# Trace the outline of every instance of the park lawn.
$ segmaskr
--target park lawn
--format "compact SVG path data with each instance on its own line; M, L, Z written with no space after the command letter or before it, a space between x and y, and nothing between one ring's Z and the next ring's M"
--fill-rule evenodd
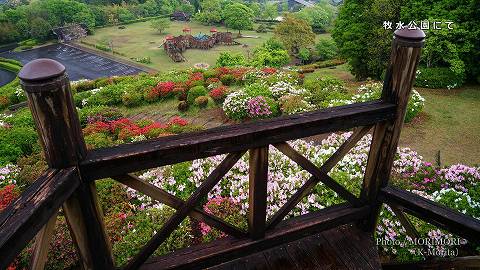
M93 35L87 36L84 40L89 43L100 43L108 46L110 39L113 43L114 50L126 55L123 58L129 59L133 57L137 58L150 57L152 63L146 65L152 68L162 71L191 67L196 63L206 63L213 65L221 52L228 51L233 51L242 52L247 57L252 53L253 49L261 44L273 36L273 32L263 33L258 33L254 31L242 31L243 36L254 36L259 38L245 38L235 39L239 42L248 46L239 45L227 46L216 46L210 50L205 50L189 49L183 54L187 60L186 62L176 63L169 58L164 51L162 45L166 35L178 35L183 34L182 29L186 27L191 28L193 36L200 33L209 34L212 26L205 26L195 22L172 22L170 26L164 33L160 34L152 29L149 21L125 25L125 29L121 29L117 26L108 27L96 29ZM225 27L216 27L218 31L228 31Z
M405 125L401 135L400 145L410 147L421 154L427 161L436 161L438 151L440 151L440 160L442 165L448 165L461 163L473 166L480 165L480 85L473 85L454 90L440 89L416 89L426 99L424 111L420 115L410 123Z
M400 146L405 147L409 147L418 152L428 161L436 162L438 153L440 150L440 160L442 165L449 165L460 163L471 165L480 165L480 85L472 85L453 90L441 89L437 89L415 88L426 100L423 112L412 121L412 123L405 124L401 134L400 142ZM357 87L363 83L355 80L354 76L350 73L348 63L334 68L328 68L318 69L313 73L306 74L306 76L331 76L339 78L345 81L348 89L353 92Z

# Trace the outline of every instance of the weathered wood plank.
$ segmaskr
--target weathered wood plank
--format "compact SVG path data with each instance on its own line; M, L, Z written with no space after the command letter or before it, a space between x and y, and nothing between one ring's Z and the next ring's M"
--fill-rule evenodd
M38 179L13 203L0 214L0 259L0 269L4 269L27 244L58 210L62 204L74 191L79 185L79 178L75 168L69 168L60 170L49 169Z
M201 269L215 265L277 246L281 244L286 243L344 224L356 221L369 215L369 207L352 208L350 204L343 204L323 209L319 211L284 221L280 223L277 229L272 231L267 231L265 237L259 240L243 239L236 239L232 237L228 237L209 243L181 250L165 256L152 258L140 267L140 269Z
M265 233L266 225L267 194L268 168L268 146L252 149L250 150L249 163L249 201L248 222L250 237L253 239L258 239L263 237Z
M51 239L54 231L57 219L58 210L50 219L47 223L36 235L35 240L33 251L30 262L30 269L39 270L43 270L47 261L48 253L50 246Z
M318 167L309 160L299 153L288 144L286 143L273 144L277 149L295 162L301 167L307 171L311 174L316 178L317 182L321 182L334 191L340 196L352 204L356 206L361 205L360 200L329 176L325 171ZM304 192L313 190L314 185L309 185L305 188L300 189ZM302 194L305 196L306 194Z
M242 151L229 154L211 173L205 180L193 193L181 208L176 211L167 221L159 232L153 236L137 255L125 266L125 269L130 270L138 269L158 247L178 226L192 210L224 176L236 163L241 158L245 152Z
M331 185L330 187L340 191L344 198L349 198L348 201L354 204L361 204L360 201L343 187L330 178L327 174L357 143L372 127L360 127L355 129L351 136L340 146L334 154L332 154L318 170L316 166L296 152L288 144L286 145L276 144L275 148L278 146L282 148L292 157L289 158L295 158L311 170L317 172L313 176L309 178L301 188L294 194L291 197L274 215L270 220L267 227L270 229L274 227L287 216L290 211L306 196L307 196L319 181L326 180ZM326 174L328 178L324 178Z
M155 167L226 153L251 149L272 143L276 143L310 136L323 133L344 130L357 126L364 126L391 119L395 116L395 105L383 102L373 101L325 109L320 111L313 112L235 125L225 126L194 133L182 134L141 142L96 150L89 152L85 160L81 162L81 171L83 176L91 180L104 178L133 172Z
M110 242L103 221L103 213L97 200L97 194L94 182L80 185L67 201L62 206L69 228L72 233L72 237L82 259L81 262L84 269L113 269L113 259Z
M26 64L19 73L22 87L25 91L46 160L50 168L60 169L77 166L80 160L86 156L86 148L79 119L70 88L70 83L64 66L58 62L50 59L36 59ZM79 251L85 269L112 269L113 265L110 244L104 228L103 215L98 204L94 183L84 181L80 171L76 170L79 183L77 189L63 205L64 212L73 234L73 238Z
M387 185L396 152L401 130L403 126L405 116L410 93L415 79L417 65L419 61L422 46L423 46L425 35L422 30L418 29L412 30L406 28L395 31L392 46L390 61L387 72L382 93L382 100L397 105L396 110L396 118L382 122L375 125L362 187L361 198L369 203L374 210L374 214L369 219L364 221L363 227L367 230L374 231L380 210L380 205L377 198L379 190Z
M113 177L113 178L121 183L146 195L177 210L183 207L185 202L179 198L131 174ZM239 238L248 236L246 235L248 234L229 224L215 216L208 213L198 207L196 207L188 214L197 220L203 222L224 232L229 235Z
M393 203L403 211L413 215L434 225L449 231L462 237L470 241L480 243L480 221L459 212L446 207L410 192L389 186L382 189L381 192L381 200L388 204Z

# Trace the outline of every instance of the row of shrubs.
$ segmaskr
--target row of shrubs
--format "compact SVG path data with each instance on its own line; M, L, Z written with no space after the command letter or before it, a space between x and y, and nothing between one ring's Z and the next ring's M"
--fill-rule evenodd
M299 72L304 73L310 73L315 71L315 69L325 68L330 67L341 65L346 63L346 61L342 59L330 59L332 60L318 61L318 62L302 66L300 68Z
M26 100L26 98L23 93L23 92L20 88L20 83L18 78L15 78L12 82L0 87L0 111L6 108L9 106ZM22 67L22 65L18 60L4 58L0 58L0 69L7 70L11 72L18 73Z
M447 67L434 67L432 68L420 67L417 71L415 86L421 87L432 88L445 88L449 89L461 87L465 81L465 77L454 72Z

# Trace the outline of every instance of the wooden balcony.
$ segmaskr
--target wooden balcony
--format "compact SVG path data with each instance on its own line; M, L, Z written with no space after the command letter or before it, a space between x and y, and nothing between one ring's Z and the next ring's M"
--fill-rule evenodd
M245 124L240 124L102 149L87 151L85 145L64 67L52 60L36 60L26 65L19 74L37 127L49 168L24 194L0 215L0 269L5 268L30 241L35 238L34 254L31 263L31 269L43 269L54 222L61 207L68 222L84 269L114 269L110 244L107 238L94 184L97 179L111 178L177 210L134 258L121 269L381 269L373 234L382 203L390 205L412 238L418 238L418 233L403 213L410 214L474 242L480 242L480 222L474 219L408 192L387 185L424 37L421 30L400 30L395 33L390 63L387 73L381 100L344 106ZM247 151L249 151L249 192L248 231L244 231L203 210L198 204ZM186 201L136 177L135 172L151 168L212 156L226 153L224 159ZM268 151L270 144L312 175L270 219L266 218L267 179L268 174ZM374 132L360 197L355 196L327 174L367 132ZM177 227L188 216L224 232L228 237L177 251L161 257L151 257L155 250ZM291 147L287 141L324 133L354 129L352 135L328 160L318 167ZM295 218L285 219L293 208L320 182L334 191L347 202ZM442 265L438 260L429 264L421 263L408 265L408 269ZM470 258L460 262L467 267L478 265L478 259ZM403 269L397 265L384 265L384 269Z

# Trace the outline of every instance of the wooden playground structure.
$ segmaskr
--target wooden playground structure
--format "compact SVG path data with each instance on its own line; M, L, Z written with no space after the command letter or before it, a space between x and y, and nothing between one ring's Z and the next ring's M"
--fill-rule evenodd
M241 44L235 41L234 40L231 32L218 32L213 27L211 30L212 35L201 35L193 36L190 32L190 28L185 28L189 31L184 30L184 33L188 33L188 34L177 36L167 36L163 45L165 51L170 58L175 62L181 62L186 60L182 53L188 49L198 49L207 50L213 48L216 44L229 45L239 45Z

